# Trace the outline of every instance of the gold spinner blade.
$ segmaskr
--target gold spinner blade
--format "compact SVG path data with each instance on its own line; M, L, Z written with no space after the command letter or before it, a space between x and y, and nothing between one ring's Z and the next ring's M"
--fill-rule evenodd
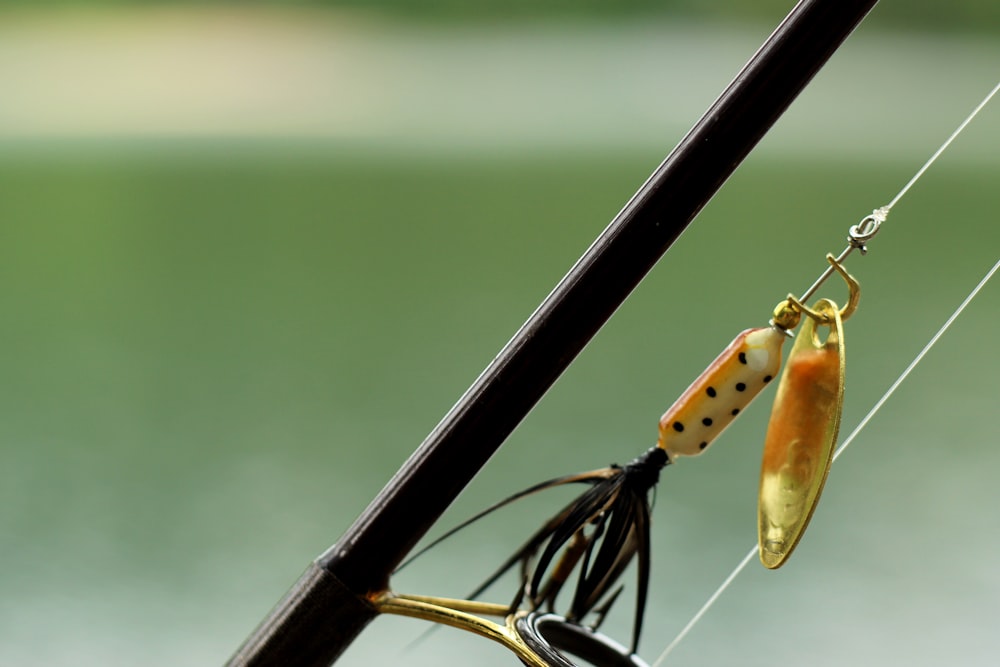
M822 318L806 317L789 356L778 388L765 442L761 473L758 510L758 535L760 561L771 570L780 567L792 552L804 533L817 504L828 473L839 428L843 399L845 353L841 313L832 301L820 299L812 310ZM817 328L829 328L826 340L821 340Z

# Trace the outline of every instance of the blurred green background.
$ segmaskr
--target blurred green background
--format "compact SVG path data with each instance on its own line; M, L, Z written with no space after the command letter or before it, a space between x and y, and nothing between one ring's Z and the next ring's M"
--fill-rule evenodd
M341 534L766 37L791 3L546 3L386 2L227 5L89 2L0 4L0 217L4 355L0 428L0 665L202 665L223 663L313 558ZM880 5L450 510L437 531L523 486L556 475L628 460L653 443L657 417L738 331L765 323L776 301L809 285L854 222L890 199L997 81L998 4L970 1ZM995 340L1000 288L991 285L836 465L809 534L787 567L772 574L753 564L671 658L671 665L994 664L1000 645L999 516ZM1000 107L988 108L894 211L868 256L850 259L863 288L861 310L848 324L848 390L843 432L849 432L997 257ZM725 433L710 454L664 471L655 507L653 591L641 653L652 661L754 543L756 478L770 395ZM408 593L464 594L565 498L552 493L497 514L401 572L394 583ZM501 648L444 629L413 648L420 621L378 619L337 664L512 664ZM604 629L626 639L631 602L621 602Z

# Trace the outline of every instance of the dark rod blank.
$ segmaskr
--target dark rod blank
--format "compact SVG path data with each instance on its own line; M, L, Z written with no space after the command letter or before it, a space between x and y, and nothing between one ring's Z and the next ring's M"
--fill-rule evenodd
M658 260L878 0L804 0L797 5L699 121L634 196L336 544L318 558L232 658L231 665L329 666L375 615L365 596L388 586L389 575Z

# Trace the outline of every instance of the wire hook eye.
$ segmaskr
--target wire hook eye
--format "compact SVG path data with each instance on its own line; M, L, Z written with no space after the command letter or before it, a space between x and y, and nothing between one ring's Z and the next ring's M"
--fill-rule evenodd
M873 210L871 214L862 219L858 224L850 227L849 232L848 241L851 247L857 248L863 256L867 252L866 243L870 240L877 234L889 211L888 206Z

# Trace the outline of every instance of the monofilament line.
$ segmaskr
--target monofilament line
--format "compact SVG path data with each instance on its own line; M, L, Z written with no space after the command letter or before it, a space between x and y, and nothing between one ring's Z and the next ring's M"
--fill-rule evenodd
M1000 268L1000 259L998 259L981 280L971 291L945 322L886 391L838 448L833 456L833 462L842 454L914 369L997 272ZM667 657L701 619L759 551L755 544L718 588L653 663L651 667L659 667Z
M936 160L950 145L954 140L987 104L1000 89L1000 81L995 86L979 104L955 130L950 136L913 176L891 201L882 208L888 212L907 192L912 186Z
M877 402L833 454L832 461L836 461L882 406L923 359L940 338L1000 268L1000 260L998 260L939 329Z
M658 657L651 667L659 667L671 652L675 649L693 628L709 610L715 602L745 568L758 552L758 548L755 544L717 589Z

